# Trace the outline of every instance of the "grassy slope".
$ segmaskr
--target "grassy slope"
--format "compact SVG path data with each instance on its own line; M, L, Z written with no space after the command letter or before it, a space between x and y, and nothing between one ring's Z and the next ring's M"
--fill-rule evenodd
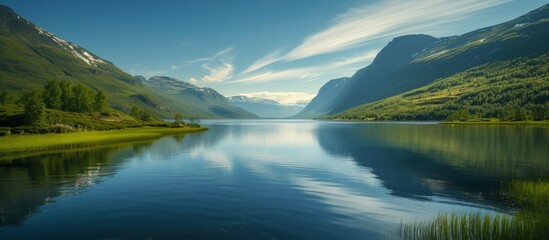
M167 95L144 86L138 79L124 72L111 63L76 45L72 45L74 51L81 53L86 52L104 63L88 64L70 52L66 44L62 46L57 42L53 40L49 33L39 31L35 25L21 17L8 8L0 5L0 90L9 92L16 97L21 95L22 90L33 89L40 89L50 80L61 80L65 79L86 84L96 90L101 90L107 95L110 105L117 110L128 113L133 105L162 117L172 117L178 112L187 117L225 117L211 111L199 103Z
M59 126L61 131L63 128L67 131L82 130L106 130L155 125L163 125L166 123L153 119L148 121L144 121L112 109L108 115L99 113L85 113L67 112L51 109L46 109L46 118L50 127ZM0 126L5 126L0 129L6 130L10 130L14 133L19 129L26 130L35 129L39 129L40 127L23 126L20 120L23 118L24 108L22 104L5 104L0 106Z
M444 120L457 110L464 109L469 112L472 118L499 118L503 120L509 120L514 116L504 116L511 114L517 108L524 108L531 116L533 113L532 104L544 105L546 109L549 98L549 53L538 57L528 58L521 58L482 65L454 75L447 78L440 79L428 85L394 96L375 102L362 105L332 116L333 119L378 120Z
M549 36L549 4L539 8L511 21L478 30L458 36L435 39L432 43L420 35L412 35L395 38L378 54L372 64L356 72L337 96L329 96L334 99L323 107L324 111L316 111L321 113L328 109L328 114L336 114L366 103L370 103L422 87L442 78L448 78L474 67L497 62L507 61L526 56L530 57L545 54L549 51L549 45L545 43Z
M0 36L0 50L3 54L0 58L0 72L2 77L0 81L0 87L16 96L26 89L40 89L48 80L67 79L83 83L95 89L104 91L108 96L109 102L115 108L127 113L133 105L161 115L168 115L166 108L170 105L168 99L163 99L149 89L138 85L131 76L112 65L107 63L96 66L91 66L70 54L43 39L36 39L31 35ZM144 102L143 99L150 99Z
M69 133L57 134L29 135L13 135L0 137L0 153L4 153L26 151L30 151L65 148L86 147L126 141L133 141L158 138L165 135L186 133L203 131L207 129L201 127L193 128L192 127L178 128L141 127L143 128L130 128L118 130L100 131L90 131Z

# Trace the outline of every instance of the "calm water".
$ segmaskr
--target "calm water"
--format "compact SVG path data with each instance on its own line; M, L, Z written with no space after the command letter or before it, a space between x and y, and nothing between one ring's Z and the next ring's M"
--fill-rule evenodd
M22 156L0 156L9 159L0 161L0 239L285 239L368 239L391 238L391 233L402 220L433 217L439 210L505 212L509 211L493 192L501 182L510 179L535 179L549 176L549 128L540 127L492 126L449 126L432 124L380 123L353 123L310 121L239 121L203 121L211 130L199 134L165 137L156 141L112 146L105 148Z

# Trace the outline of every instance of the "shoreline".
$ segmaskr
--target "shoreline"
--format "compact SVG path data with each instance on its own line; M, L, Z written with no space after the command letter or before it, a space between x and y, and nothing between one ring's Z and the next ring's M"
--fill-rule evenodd
M366 120L344 119L331 119L317 118L311 120L320 121L325 121L346 122L369 123L428 123L448 125L499 125L532 126L549 126L549 121L471 121L465 122L455 121L433 120L418 121L410 120Z
M10 135L0 137L0 153L4 154L15 153L19 153L27 151L39 151L61 149L67 149L83 147L90 147L125 142L154 139L169 135L175 135L200 132L208 130L206 127L190 128L142 127L137 128L129 128L118 130L94 131L89 131L65 133L35 134L21 135Z
M440 124L451 125L501 125L530 126L542 126L544 125L549 126L549 121L475 121L467 122L441 121Z

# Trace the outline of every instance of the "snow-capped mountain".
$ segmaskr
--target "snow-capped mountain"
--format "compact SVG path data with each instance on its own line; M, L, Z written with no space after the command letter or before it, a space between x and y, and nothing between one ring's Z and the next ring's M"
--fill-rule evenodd
M292 116L300 112L303 108L302 106L290 105L283 105L276 101L268 99L255 97L240 96L236 96L228 97L229 102L234 106L241 108L247 111L255 114L263 118L287 118Z

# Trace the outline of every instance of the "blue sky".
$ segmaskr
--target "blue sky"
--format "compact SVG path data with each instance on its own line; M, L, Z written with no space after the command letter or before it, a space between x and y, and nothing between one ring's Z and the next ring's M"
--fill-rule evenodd
M462 0L458 1L448 0L373 1L363 0L278 0L274 1L236 0L166 0L162 1L142 0L115 1L111 0L50 0L0 0L1 4L7 5L32 22L66 40L73 42L106 59L130 74L149 77L157 75L170 76L202 86L212 87L227 96L242 94L267 97L287 104L312 98L321 86L330 79L352 75L355 71L369 64L377 52L393 38L405 34L422 33L440 37L462 34L480 28L510 20L547 3L539 0Z

